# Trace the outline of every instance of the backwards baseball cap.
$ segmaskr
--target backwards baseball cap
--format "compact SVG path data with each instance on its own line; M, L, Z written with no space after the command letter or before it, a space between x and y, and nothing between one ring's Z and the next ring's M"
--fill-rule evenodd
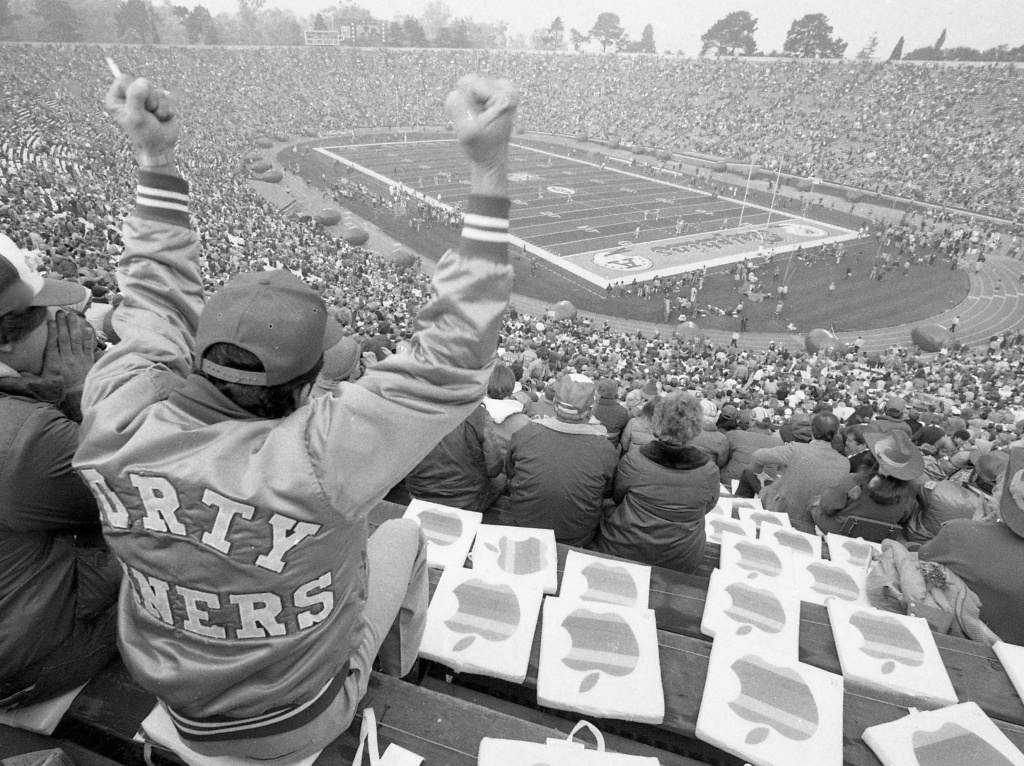
M200 318L196 341L196 352L201 361L200 370L207 375L227 382L266 387L279 385L299 377L313 368L326 350L338 343L342 336L341 326L328 315L326 305L317 293L286 269L238 274L210 298ZM211 345L229 342L257 356L264 368L263 373L222 366L202 358Z
M0 316L38 306L68 306L80 303L87 297L88 290L76 282L46 279L29 263L26 252L21 250L7 235L0 234Z
M595 399L596 384L587 376L576 373L571 373L564 376L559 382L555 393L554 404L555 415L559 419L571 422L578 422L587 420Z

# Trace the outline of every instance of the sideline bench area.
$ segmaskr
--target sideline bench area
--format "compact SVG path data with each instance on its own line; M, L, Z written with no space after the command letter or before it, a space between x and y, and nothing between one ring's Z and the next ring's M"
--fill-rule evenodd
M422 659L418 684L374 673L364 705L373 707L377 715L382 750L392 742L423 756L427 765L475 766L480 738L487 736L543 742L550 737L564 738L581 715L544 709L536 703L540 634L535 633L527 679L522 685L456 672ZM650 606L655 612L666 706L666 720L658 726L590 718L605 733L608 750L659 757L663 766L700 766L704 764L739 764L739 760L694 738L695 725L708 669L711 641L699 631L708 584L707 578L654 567L651 575ZM122 663L115 661L89 683L73 704L54 736L97 752L96 761L82 760L84 766L108 766L113 762L136 766L145 763L142 743L132 740L156 701L130 678ZM1024 706L991 649L981 644L946 636L934 636L960 701L977 701L1015 745L1024 751ZM866 727L902 718L908 711L896 703L847 687L844 696L844 763L850 766L881 766L860 736ZM825 607L805 603L801 604L800 661L838 674L841 670ZM317 766L349 766L358 743L359 719L318 758ZM405 514L404 505L382 502L370 514L371 527ZM152 763L181 765L174 755L154 747ZM570 547L558 545L558 568L561 575ZM440 578L440 571L430 570L431 592Z

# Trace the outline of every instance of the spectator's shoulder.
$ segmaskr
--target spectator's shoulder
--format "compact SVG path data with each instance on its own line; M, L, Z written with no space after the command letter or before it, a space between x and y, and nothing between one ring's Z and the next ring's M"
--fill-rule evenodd
M23 428L31 421L34 427L49 423L77 425L59 410L56 406L27 397L0 394L0 421L2 430L9 433L13 430Z

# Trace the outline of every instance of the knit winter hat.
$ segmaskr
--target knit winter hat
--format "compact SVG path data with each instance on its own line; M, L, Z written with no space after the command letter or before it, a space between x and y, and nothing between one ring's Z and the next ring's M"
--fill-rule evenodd
M348 336L342 338L333 346L324 352L324 362L320 374L324 379L332 381L344 381L352 379L353 374L358 370L361 354L360 345L352 338Z

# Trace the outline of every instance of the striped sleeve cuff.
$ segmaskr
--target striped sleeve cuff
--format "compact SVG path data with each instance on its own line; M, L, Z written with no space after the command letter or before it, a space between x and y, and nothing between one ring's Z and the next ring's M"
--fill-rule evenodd
M462 251L502 259L507 258L509 236L509 214L511 202L508 198L474 195L469 197L462 233Z
M189 185L185 180L179 177L139 170L136 203L136 214L143 218L160 221L188 228L190 224L188 203L189 199Z

